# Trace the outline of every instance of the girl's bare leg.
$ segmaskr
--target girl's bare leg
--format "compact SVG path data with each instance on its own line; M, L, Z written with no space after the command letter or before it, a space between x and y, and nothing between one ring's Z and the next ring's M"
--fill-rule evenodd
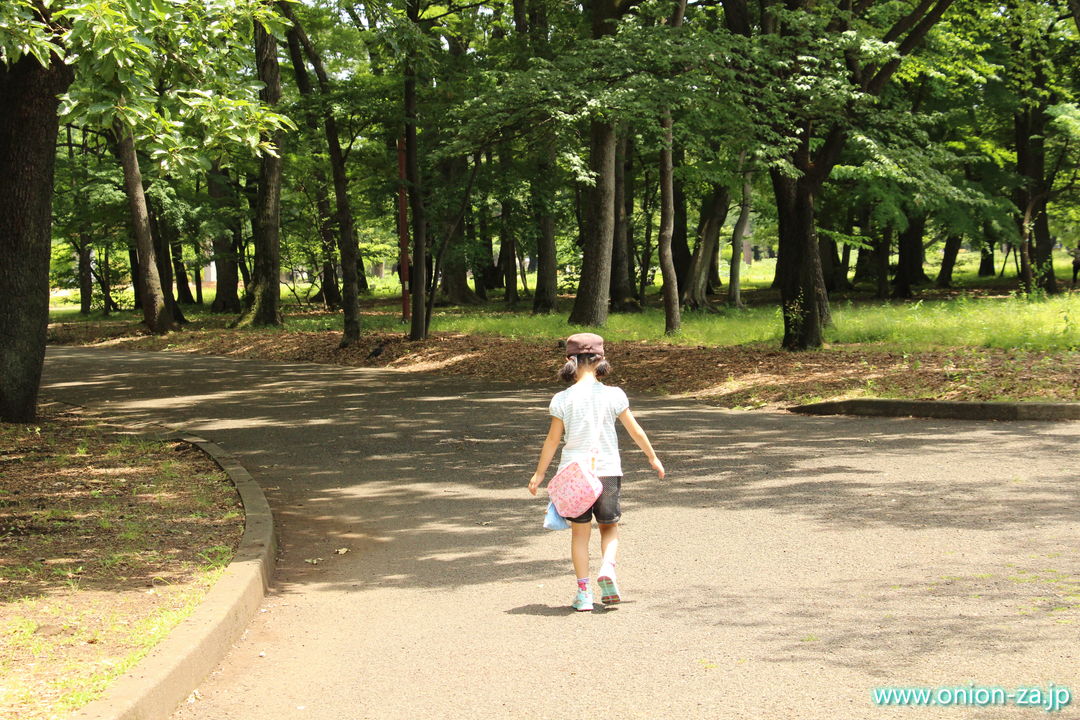
M571 551L573 564L577 579L589 577L589 543L591 534L592 522L585 523L571 522L572 536L572 546Z
M614 564L619 543L619 530L617 522L610 524L599 524L601 539L601 547L603 556L602 563Z

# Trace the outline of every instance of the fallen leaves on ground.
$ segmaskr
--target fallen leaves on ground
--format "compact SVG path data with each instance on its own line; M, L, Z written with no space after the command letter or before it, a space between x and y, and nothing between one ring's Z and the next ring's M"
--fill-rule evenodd
M856 397L884 397L981 401L999 400L1080 401L1080 352L1053 353L987 348L968 348L900 353L867 345L839 346L798 353L763 346L695 347L626 341L608 335L606 349L613 371L609 381L628 390L684 396L727 408L788 406L811 401ZM279 361L298 361L461 376L523 385L556 385L555 375L564 361L557 343L499 336L434 333L424 341L409 341L401 333L367 333L353 347L339 349L340 333L328 331L240 330L212 327L157 336L133 333L131 325L115 326L75 323L50 326L50 340L61 344L86 344L145 350L165 350Z
M0 717L52 718L87 701L198 604L218 569L229 561L242 535L243 518L238 496L220 468L198 449L185 443L149 441L73 413L52 412L33 424L0 424L0 677Z

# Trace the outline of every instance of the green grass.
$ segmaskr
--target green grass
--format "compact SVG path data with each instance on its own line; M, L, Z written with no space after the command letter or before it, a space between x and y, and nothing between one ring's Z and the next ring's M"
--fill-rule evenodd
M837 343L878 343L903 349L920 350L948 347L987 347L1050 351L1073 350L1080 348L1080 293L1039 300L1016 298L992 298L970 299L963 296L954 300L863 306L843 306L834 308L834 326L826 334L828 340Z
M838 345L871 344L882 349L907 351L965 347L1060 351L1076 350L1080 345L1080 294L1066 292L1050 298L1008 295L1017 282L1011 259L1005 277L977 278L978 252L961 252L953 278L957 294L950 298L909 301L878 301L871 298L865 288L833 298L833 325L825 333L826 342ZM760 343L778 346L782 336L782 321L773 292L768 290L775 268L775 260L763 260L744 268L744 296L752 305L744 310L718 306L715 312L683 311L681 332L673 336L664 335L664 311L659 307L658 288L651 288L650 305L642 313L610 314L604 333L615 339L679 345L730 346ZM528 298L524 298L517 309L510 310L498 298L476 307L437 307L432 318L432 331L497 335L523 339L557 340L580 328L566 323L573 300L561 297L557 315L532 316ZM365 297L362 325L368 332L404 332L398 312L396 275L374 281L374 294ZM325 331L341 329L341 315L313 312L318 306L299 306L284 294L285 328L253 332ZM100 313L82 317L75 306L54 307L51 319L62 322L102 321ZM185 307L190 320L222 325L223 319L206 311L214 292L209 290L204 307ZM1071 277L1071 259L1062 252L1055 259L1059 279ZM138 314L130 311L111 315L114 320L138 322ZM934 274L939 258L931 256L926 265L928 273ZM535 287L535 276L529 276L529 287Z

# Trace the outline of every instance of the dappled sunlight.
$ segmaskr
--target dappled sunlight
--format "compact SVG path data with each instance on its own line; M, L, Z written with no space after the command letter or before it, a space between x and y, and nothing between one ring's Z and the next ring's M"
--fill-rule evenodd
M148 356L177 372L158 372L145 390L124 389L138 380L140 354L112 354L105 378L83 373L95 383L81 388L88 402L104 397L107 411L144 421L159 419L210 435L227 449L238 453L267 484L282 488L268 493L279 511L282 497L333 497L335 503L356 503L355 520L377 524L385 533L409 528L439 537L457 522L468 528L494 505L482 499L492 492L510 491L497 514L511 520L536 511L527 494L511 500L530 472L547 424L547 400L557 388L507 392L478 381L426 376L422 393L414 392L417 378L384 372L298 364L270 365L201 357ZM888 525L982 527L987 514L979 505L1007 494L1009 506L994 516L997 525L1021 523L1032 510L1045 522L1070 521L1080 509L1080 501L1061 486L1046 483L1037 468L1071 451L1078 432L1066 426L1031 424L966 424L902 419L796 418L786 414L725 411L641 396L632 405L668 465L671 483L641 482L644 467L624 436L628 482L637 483L631 497L647 505L721 502L809 517L828 526ZM961 458L988 456L1039 486L1003 486L1004 478L987 479L982 488L957 485L949 453ZM963 486L967 502L948 508L920 507L919 497L947 497ZM1010 447L1021 438L1048 460L1044 463L1018 461ZM99 366L100 350L49 349L71 363L83 358ZM81 387L64 380L54 390L74 400ZM918 482L895 476L902 466L919 476ZM527 538L509 536L505 541L517 545Z
M1073 470L1080 423L991 422L804 416L784 412L728 410L632 391L630 404L667 467L668 478L659 482L620 428L624 465L621 575L638 594L580 626L590 642L610 638L653 653L653 632L665 634L664 662L691 674L726 659L758 677L797 677L811 667L844 677L865 672L881 642L895 647L893 668L869 668L875 678L929 672L946 658L967 673L983 668L971 659L991 655L1024 658L1030 668L1049 652L1061 658L1067 637L1048 633L1077 617L1075 530L1080 507ZM243 361L146 353L50 348L43 395L87 404L130 421L167 423L201 433L235 455L262 485L275 515L280 554L267 609L235 663L257 672L261 645L282 638L302 646L325 621L337 630L317 645L359 662L411 667L412 647L424 647L433 633L467 644L483 634L526 639L510 648L497 641L482 646L518 659L540 635L563 633L568 614L569 536L541 528L546 501L525 491L548 424L548 400L562 385L524 388L476 379L290 363ZM106 384L59 387L72 373ZM678 596L665 591L674 577L680 585ZM380 640L391 626L395 643Z

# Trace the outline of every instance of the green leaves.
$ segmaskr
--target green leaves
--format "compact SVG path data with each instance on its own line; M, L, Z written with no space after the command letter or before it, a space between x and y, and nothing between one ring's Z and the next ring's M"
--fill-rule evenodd
M64 57L62 48L54 42L55 38L54 30L30 0L6 0L0 4L0 63L11 65L28 55L33 56L42 66L47 67L55 59Z
M271 131L295 128L289 119L264 107L258 99L259 84L251 79L253 23L258 22L279 36L288 24L268 4L254 0L87 0L65 3L52 17L68 59L77 69L76 78L62 104L62 121L109 129L117 120L133 129L140 147L163 173L204 172L213 158L241 149L250 154L278 152L265 138ZM3 19L14 11L5 3Z

